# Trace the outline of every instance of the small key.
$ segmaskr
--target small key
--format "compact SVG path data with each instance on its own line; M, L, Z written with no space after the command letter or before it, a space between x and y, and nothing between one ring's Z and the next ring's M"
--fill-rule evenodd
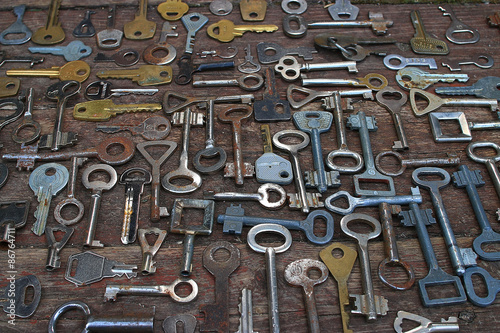
M26 5L20 5L13 8L13 12L17 17L16 21L7 28L0 33L0 44L5 45L18 45L23 44L29 41L32 37L32 33L30 29L22 22L26 8ZM19 38L10 38L16 36ZM5 38L10 34L9 38Z
M275 71L281 75L284 80L290 82L294 81L299 78L301 72L318 71L343 69L347 69L351 73L357 73L358 71L356 66L356 62L352 61L337 62L333 62L316 64L300 64L296 58L292 56L285 56L280 59L278 64L274 66Z
M245 73L254 73L259 72L261 68L261 64L254 62L254 58L251 54L251 45L247 43L247 47L245 47L245 57L244 62L239 65L238 68L239 71Z
M287 99L292 107L292 108L296 109L300 108L317 99L322 98L324 108L329 111L333 111L337 108L335 103L325 103L326 100L330 101L334 96L338 95L339 102L340 104L340 97L361 96L365 99L369 99L373 100L373 94L371 89L361 89L334 91L318 91L291 84L287 89ZM346 103L342 103L348 110L352 110L352 99L347 99ZM295 100L294 95L300 96L301 97Z
M447 158L443 158L407 159L403 159L403 156L396 152L390 151L386 151L378 154L375 159L375 164L379 172L383 174L388 176L395 177L401 175L405 171L407 167L412 167L414 168L424 166L437 166L441 167L450 166L455 166L460 164L460 157L456 156L450 156ZM381 161L385 156L391 156L396 159L401 166L397 171L393 172L387 171L382 168Z
M167 317L163 322L162 326L164 333L176 333L180 332L189 333L194 333L197 325L197 321L196 317L190 314L178 314L171 316ZM178 330L180 324L183 330L183 331Z
M283 185L287 185L291 183L293 179L292 165L288 160L274 153L273 152L272 143L270 134L269 125L261 125L261 135L264 142L264 154L262 155L256 160L255 165L256 178L259 183L273 183Z
M158 103L142 104L115 104L111 99L105 99L101 100L95 100L79 103L75 105L73 112L73 119L89 121L108 121L110 118L120 114L132 112L154 112L162 110L162 105Z
M394 146L393 144L392 149L397 150L402 150L409 149L408 139L405 132L401 115L402 108L406 103L408 99L406 94L389 86L377 92L376 96L376 100L378 104L382 106L391 114L395 127L398 138L398 141L394 141Z
M0 201L0 242L7 242L15 237L15 230L25 226L28 218L31 201L29 200L17 200L13 201ZM5 182L5 172L7 172L7 168L4 163L0 163L0 189Z
M290 285L304 288L304 292L309 328L309 332L314 333L320 333L319 319L316 307L316 302L314 294L314 286L325 282L328 277L328 267L320 261L311 259L300 259L288 264L284 273L285 279ZM320 276L317 278L313 278L308 275L311 270L320 272Z
M437 65L435 59L431 58L405 58L402 56L395 54L391 54L384 57L383 62L385 66L389 69L394 70L399 70L404 68L407 66L427 66L431 69L437 69ZM390 61L396 59L396 64Z
M148 0L139 0L139 9L135 16L134 20L130 22L125 23L123 29L124 34L125 38L133 40L143 40L153 38L156 30L156 23L151 21L147 21L147 14Z
M95 35L96 31L91 21L91 15L96 13L97 12L91 10L87 10L84 19L77 25L73 31L73 36L77 37L78 38L83 38L92 37Z
M21 277L14 280L8 279L8 284L4 287L0 288L0 300L1 298L0 306L9 316L14 315L21 318L27 318L33 315L39 304L42 295L41 288L41 284L38 278L34 275L27 275L22 277ZM9 317L10 320L15 320L15 317ZM34 295L29 297L28 294ZM28 303L26 299L32 299L28 301Z
M110 56L108 56L103 53L97 53L97 54L93 61L98 63L101 62L113 62L119 66L126 67L132 66L138 63L140 57L139 52L131 48L127 48L119 51L115 53Z
M154 85L167 84L172 81L172 68L169 66L143 65L136 69L128 69L106 70L100 71L96 73L96 76L102 79L112 78L115 79L129 79L141 86L147 86Z
M115 49L120 47L123 36L123 32L120 30L114 28L115 24L115 19L116 5L111 5L108 10L106 25L106 29L99 32L96 36L97 42L97 46L102 49L108 50Z
M144 139L149 140L160 140L164 139L169 135L171 128L170 121L166 118L161 116L154 116L147 119L141 123L137 125L97 125L94 130L110 134L115 133L122 131L130 131L132 135L136 135L140 134Z
M97 225L98 217L102 196L103 191L111 190L115 185L118 179L116 171L113 167L107 164L95 164L85 169L82 176L82 182L85 187L86 188L92 191L91 199L92 203L90 214L89 227L86 240L83 246L94 247L105 247L100 241L94 239ZM90 175L95 172L103 172L109 175L109 182L98 180L90 181Z
M455 81L462 82L466 82L469 80L469 76L466 74L437 74L431 73L421 70L417 68L409 67L411 68L405 68L398 71L395 78L398 85L402 88L406 90L410 90L411 88L426 89L434 84L434 83L441 82L451 83Z
M136 265L128 265L112 260L110 260L103 256L90 251L88 251L70 255L68 259L67 268L65 275L66 280L73 283L78 287L98 282L105 278L120 277L125 274L128 279L138 276L134 270L138 269ZM73 268L76 261L76 266Z
M382 75L377 73L369 73L364 77L352 79L339 79L325 78L311 79L307 78L304 74L301 74L302 84L304 86L345 86L366 87L373 90L377 91L382 89L386 87L388 83L387 79Z
M351 21L356 20L359 12L359 8L351 4L350 0L335 0L335 4L331 4L325 7L328 11L333 20L338 21Z
M457 18L455 14L450 5L440 5L438 8L443 12L443 16L449 16L452 22L447 30L445 35L448 40L453 43L461 45L466 44L471 44L475 43L479 41L480 37L478 30L472 28L461 21ZM463 36L459 38L457 35Z
M70 174L68 186L67 197L58 203L54 209L54 216L57 222L61 224L66 226L74 224L78 222L83 218L84 214L84 207L83 203L74 196L76 185L79 167L83 165L88 159L84 157L71 157L71 165L72 163ZM62 211L64 207L69 205L74 205L77 209L77 214L71 219L64 218L62 215Z
M18 92L20 87L21 82L19 79L15 78L0 77L0 98L7 97L15 96Z
M74 228L62 225L54 227L46 227L46 237L48 245L48 253L45 267L47 271L52 271L57 268L60 268L61 264L60 252L69 240L74 232ZM62 232L64 235L57 242L53 232Z
M404 332L405 333L420 333L443 332L459 332L458 317L449 317L448 320L442 319L441 318L441 322L433 322L426 318L415 314L404 311L398 311L397 316L395 320L393 325L394 329L397 333L403 333L403 327L402 329L403 321L412 321L420 325L409 330Z
M281 6L283 11L288 14L300 14L304 13L307 9L308 6L306 1L304 0L284 0L282 1L281 2Z
M267 183L260 186L256 193L225 192L217 193L213 191L204 191L204 198L211 200L250 200L257 201L264 207L272 210L281 208L286 202L286 192L281 186L276 184ZM271 201L271 192L278 195L278 199L275 201Z
M267 5L268 5L266 0L243 0L239 2L239 7L241 16L244 21L264 21L267 9Z
M245 32L250 31L259 33L264 32L273 32L278 30L278 26L269 24L265 25L236 25L231 21L225 19L211 25L207 29L207 34L211 37L222 42L230 42L236 37L241 37Z
M60 164L54 163L46 163L33 170L29 179L29 185L37 197L39 204L34 214L36 220L32 228L33 233L38 236L40 236L44 233L51 201L52 197L56 196L67 184L69 179L69 173L66 167Z
M34 88L29 88L27 92L25 113L24 113L22 122L12 131L11 137L14 142L26 145L35 142L40 136L41 130L41 126L39 122L34 121L32 116L34 96ZM31 136L20 136L21 130L30 128L32 132Z
M49 45L56 44L63 41L65 38L65 33L58 18L59 12L59 8L61 4L62 0L51 0L49 8L49 11L45 25L37 30L31 37L31 41L37 44L44 45Z
M265 84L266 88L262 96L262 100L254 101L254 116L256 121L261 122L268 122L272 121L289 120L291 117L291 113L290 104L287 100L281 99L280 95L277 90L275 75L273 69L269 67L266 70L265 75L266 79Z
M75 61L69 62L64 65L60 67L52 67L49 69L19 69L7 70L6 73L7 76L21 76L48 77L52 79L58 78L62 81L73 80L80 82L84 81L89 77L90 73L90 66L84 61L79 60Z
M229 277L240 265L240 251L236 246L226 241L220 241L212 243L206 247L203 253L203 265L215 278L215 304L203 304L199 306L199 310L204 314L204 322L200 327L200 332L212 332L216 331L222 333L229 333L229 298L230 294L229 287ZM225 260L215 260L215 252L219 250L224 250L224 252L229 252L229 257Z
M478 97L490 99L495 99L500 100L500 92L497 88L500 84L500 77L490 76L483 78L479 79L477 82L470 86L466 86L458 87L460 86L450 87L438 87L434 90L437 94L452 95L472 95Z
M496 165L496 164L500 159L500 146L494 142L480 141L470 143L467 147L467 154L469 158L478 163L485 164L498 196L500 199L500 173ZM496 154L492 156L480 156L473 152L478 148L490 148L495 150Z
M319 52L313 47L308 47L304 46L296 47L283 47L277 43L269 42L261 42L257 44L257 53L259 62L263 64L268 64L272 63L277 62L283 57L289 55L295 55L302 58L307 61L313 60L313 54Z
M35 64L43 63L44 59L43 57L23 56L7 57L4 50L0 50L0 67L4 65L2 64L9 63L18 62L25 63L29 63L31 69Z
M112 83L108 81L104 81L95 81L91 83L86 87L84 95L88 100L94 100L107 99L111 97L118 97L132 94L137 95L146 95L151 96L155 94L159 91L157 88L112 88Z
M252 293L252 289L243 288L242 291L241 301L238 306L239 312L240 312L239 325L238 329L235 333L258 333L253 330L253 314Z
M121 237L121 242L124 244L130 244L134 243L136 238L139 220L139 210L141 202L141 196L145 187L143 186L151 183L152 177L148 170L137 167L133 167L124 171L120 177L119 182L120 184L125 185L125 202L124 213Z
M161 246L167 235L167 230L161 230L154 227L146 229L138 229L139 238L139 242L141 247L142 255L142 263L140 269L143 275L147 275L152 274L156 272L156 267L154 266L156 262L152 260L159 250ZM157 238L153 246L150 244L146 236L151 234L155 234Z
M471 59L456 60L452 59L447 59L442 61L442 66L447 67L452 71L461 71L461 65L474 65L480 68L487 69L493 67L494 63L494 60L492 56L488 54L484 54L482 55L476 56Z
M231 1L227 0L213 0L215 1L211 1L209 8L212 14L219 16L224 16L229 14L232 12L233 8Z
M180 85L185 85L192 81L193 75L198 72L213 70L211 71L217 70L234 68L234 61L228 61L205 63L194 65L192 61L191 55L184 54L181 58L178 63L179 68L179 72L175 79L175 82ZM212 86L237 86L238 84L237 80L212 80ZM252 76L256 77L260 76L260 74L255 74ZM225 84L217 84L217 82L222 83L227 83ZM261 87L261 83L259 83L259 88ZM252 74L248 74L249 76Z
M171 25L167 20L163 25L159 41L158 43L148 46L143 52L143 58L146 63L154 65L166 65L171 63L176 57L177 53L175 47L167 42L167 37L176 37L179 35L176 31L177 25ZM158 55L165 53L165 55L161 56Z
M193 88L219 87L239 87L242 89L249 91L255 91L261 89L264 83L264 80L261 74L256 73L254 74L246 74L233 79L227 79L205 80L194 80L192 84Z
M174 21L179 19L188 12L189 8L188 4L185 3L180 0L167 0L159 4L157 8L158 13L162 16L162 18L168 21Z
M414 27L416 31L413 38L410 40L410 44L413 51L418 54L446 55L450 52L447 44L443 41L432 37L427 33L423 24L419 11L415 10L410 13L410 17L412 21Z

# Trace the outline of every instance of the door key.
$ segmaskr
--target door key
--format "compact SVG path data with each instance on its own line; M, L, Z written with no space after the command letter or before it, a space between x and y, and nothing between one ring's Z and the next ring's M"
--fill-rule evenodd
M103 53L99 53L94 57L93 61L97 63L102 62L114 62L117 66L128 67L137 64L140 58L139 52L131 48L126 48L128 49L123 49L116 52L109 56Z
M97 46L102 49L107 50L115 49L120 47L122 41L123 35L122 31L114 28L115 24L116 5L111 5L108 10L106 26L106 29L99 32L96 36L97 42Z
M156 22L148 21L147 18L148 0L139 0L139 9L135 16L134 20L130 22L125 23L123 29L124 34L126 39L137 40L141 40L153 38L156 30Z
M79 166L80 167L89 159L84 157L71 157L71 163L72 165L70 174L68 187L67 198L64 199L57 204L54 209L54 216L57 222L61 224L66 226L74 224L78 222L83 218L84 214L84 207L83 203L74 196L75 192L78 173ZM72 219L67 219L62 216L62 211L65 206L72 205L76 207L78 212Z
M146 63L154 65L167 65L171 63L176 57L176 51L175 47L167 43L167 37L177 37L178 33L175 31L177 27L176 25L172 25L167 21L163 24L159 42L155 44L150 45L144 49L143 54L143 58ZM167 53L163 56L157 56L162 53Z
M332 4L325 6L333 20L338 21L351 21L356 20L359 12L359 8L351 4L350 0L336 0L334 5Z
M414 36L410 41L410 44L413 51L418 54L445 55L449 53L448 45L443 41L437 39L430 36L426 31L421 18L419 10L415 10L410 13L410 17L416 32Z
M100 131L106 133L116 133L122 131L130 131L132 135L136 135L140 134L144 139L149 140L160 140L164 139L169 135L171 128L170 122L167 118L160 116L153 116L148 118L141 123L137 125L97 125L95 128L96 131Z
M31 37L31 41L37 44L45 45L49 45L56 44L63 41L65 38L65 33L58 18L59 12L59 8L61 4L62 0L51 0L49 8L49 13L45 25L37 30Z
M392 149L397 150L404 150L409 149L408 139L405 132L401 115L402 108L406 103L408 99L405 93L393 88L388 86L381 90L376 93L376 99L378 104L382 106L391 114L395 127L398 138L398 141L394 141L393 144ZM388 97L393 97L391 98L385 98Z
M26 110L24 114L22 122L12 131L11 137L14 142L26 145L30 144L34 142L39 138L41 130L41 124L33 120L32 114L33 110L34 92L34 88L29 88L27 92L26 101ZM21 131L27 128L31 128L33 133L30 137L25 137L20 135Z

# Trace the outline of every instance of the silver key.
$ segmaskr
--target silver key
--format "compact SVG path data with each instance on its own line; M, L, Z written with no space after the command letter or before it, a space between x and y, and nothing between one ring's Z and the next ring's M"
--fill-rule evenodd
M74 232L74 228L62 225L59 225L55 227L46 227L46 237L48 245L48 253L45 267L47 271L52 271L57 268L60 268L61 264L60 252L69 240ZM65 234L57 242L54 233L56 232L61 232Z
M227 0L213 0L215 1L211 1L209 8L212 14L220 16L224 16L230 14L233 8L231 1Z
M394 329L397 333L403 333L402 327L403 321L409 321L414 322L419 324L419 326L415 327L408 331L404 332L405 333L420 333L443 332L459 332L458 317L449 317L448 320L442 319L441 318L441 322L433 322L426 318L415 314L404 311L398 311L397 316L395 320L393 325Z
M406 58L402 56L395 54L391 54L384 57L383 62L385 66L389 69L394 70L399 70L408 66L427 66L431 69L437 69L437 64L434 58ZM392 60L396 60L396 64L392 61Z
M335 0L335 4L331 4L326 7L329 13L333 20L338 21L349 21L356 20L359 12L359 8L351 4L350 0Z
M25 111L22 122L18 124L16 128L12 131L11 137L14 142L19 143L23 145L28 145L38 140L40 136L41 130L41 126L39 122L33 120L33 116L34 92L34 88L28 88L26 95L26 104ZM22 129L30 128L32 131L32 136L21 136Z
M478 163L485 164L498 196L500 199L500 173L496 165L497 162L500 161L500 146L493 142L479 141L470 143L467 147L467 154L469 158ZM474 153L474 150L478 148L491 148L495 150L496 154L493 156L480 156Z
M307 2L304 0L282 0L281 2L281 6L283 11L288 14L294 14L298 15L304 13L307 9Z
M85 169L82 176L82 182L84 186L92 191L92 204L91 213L89 224L89 228L85 244L85 246L94 247L105 247L100 241L94 239L97 225L99 210L103 192L112 189L116 183L118 179L117 173L113 167L107 164L95 164ZM109 181L107 182L99 180L90 181L90 177L91 173L101 171L107 173L109 176Z
M233 79L202 80L193 80L192 86L195 88L218 87L239 87L244 90L251 91L255 91L261 89L264 84L264 80L261 74L255 73L257 74L246 74Z
M243 288L242 291L241 301L238 306L240 314L238 331L237 329L236 333L258 333L253 330L253 314L252 293L252 289Z
M439 74L431 73L421 70L417 68L409 67L411 68L405 68L398 71L395 78L398 85L402 88L406 90L410 90L411 88L426 89L431 86L435 83L440 82L451 83L455 81L462 82L466 82L469 80L469 76L466 74Z
M73 31L73 35L78 38L92 37L96 34L95 27L94 27L91 21L91 15L96 13L97 12L91 10L87 10L84 19L77 25Z
M186 42L185 53L192 54L195 40L195 36L198 31L210 20L205 16L200 13L189 13L182 16L181 20L183 24L187 31L187 38Z
M376 73L368 73L365 77L350 79L323 78L316 78L312 79L308 78L303 74L301 75L302 81L302 86L345 86L366 87L370 89L378 91L384 88L388 85L388 81L383 75Z
M496 87L500 85L500 77L490 76L489 77L481 78L477 82L470 86L466 86L458 87L460 86L450 87L438 87L434 90L436 94L453 95L471 95L483 98L500 100L500 90Z
M409 149L408 139L405 132L401 115L402 108L406 103L408 99L406 94L389 86L377 92L376 97L377 103L385 108L391 114L395 127L397 135L399 140L394 142L392 149L397 150L402 150Z
M29 63L31 69L35 64L42 63L43 63L44 59L43 57L24 56L6 57L5 51L1 50L0 51L0 67L4 65L2 64L9 63L18 62L25 63Z
M105 50L109 50L118 48L121 44L123 37L123 31L114 28L115 24L115 19L116 5L109 6L107 18L106 29L101 31L96 35L97 43L98 47Z
M112 83L108 81L94 81L87 86L85 90L84 96L89 100L94 100L107 99L113 97L118 97L132 94L137 95L146 95L150 96L156 94L159 90L156 88L112 88Z
M140 134L144 139L149 140L161 140L165 138L169 135L171 128L170 122L167 118L160 116L153 116L148 118L141 123L137 125L97 125L95 128L96 131L100 131L106 133L116 133L122 131L130 131L134 135Z
M313 47L300 46L298 47L283 47L277 43L269 42L262 42L257 45L257 53L259 62L263 64L268 64L272 63L277 62L283 57L289 55L295 55L302 58L307 61L313 60L313 54L319 52Z
M4 45L18 45L23 44L27 42L31 39L32 33L30 29L22 22L26 8L26 5L20 5L13 8L14 13L17 17L16 22L15 22L3 31L0 34L0 43ZM9 35L18 35L20 38L5 38Z
M261 70L261 65L257 62L258 63L255 62L253 57L251 54L251 45L247 43L247 47L244 49L246 53L245 58L243 63L238 66L238 70L241 72L249 74L250 73L255 73Z
M403 156L396 152L390 151L386 151L380 153L376 156L375 163L377 170L383 174L388 176L395 177L400 175L409 167L436 166L442 167L449 166L456 166L460 164L460 157L454 156L450 156L447 158L442 158L408 159L403 159ZM381 165L381 161L384 156L391 156L398 161L401 166L397 171L393 172L387 171L383 169Z
M204 191L204 199L215 200L222 200L226 201L231 200L250 200L257 201L264 207L270 209L278 209L282 207L286 202L286 192L280 185L269 183L260 186L256 193L225 192L220 193L216 193L213 191ZM279 195L278 200L274 201L270 201L270 194L268 194L272 192Z
M60 55L64 56L66 61L74 61L79 60L88 56L92 53L92 47L86 46L83 42L76 40L78 41L71 41L68 45L55 47L56 46L46 47L29 47L28 50L32 53L38 53L47 54Z
M130 48L126 48L128 49L123 49L109 56L108 56L103 53L97 53L96 57L92 60L97 63L102 62L114 62L116 65L124 67L132 66L138 63L140 57L139 52Z
M335 110L336 107L334 103L325 103L326 100L338 94L340 99L340 97L361 96L365 99L369 99L373 100L373 94L371 89L362 89L334 91L318 91L296 85L290 84L287 89L287 100L289 101L291 108L298 109L315 100L321 98L323 99L323 106L326 110L331 111ZM352 111L352 106L350 103L351 99L348 99L347 108ZM297 100L294 99L294 94L296 91L301 98Z
M450 42L461 45L466 44L470 44L478 42L480 38L480 35L477 29L472 28L459 20L456 16L450 5L445 4L438 7L443 13L443 16L449 16L452 21L451 25L447 30L445 34L446 37ZM459 35L464 37L457 37L458 33Z
M156 267L154 266L156 262L152 260L160 248L167 235L167 230L161 230L154 227L146 229L138 229L139 238L139 242L141 247L142 255L142 263L140 269L143 275L147 275L152 274L156 272ZM157 236L155 243L151 245L146 237L149 234L153 234Z
M36 220L32 228L33 233L38 236L40 236L44 233L51 201L52 197L58 194L68 183L69 175L67 168L60 164L54 163L46 163L33 170L29 179L29 185L37 197L39 204L34 214Z
M301 65L295 57L291 56L285 56L280 59L278 64L274 68L276 72L281 74L282 78L286 81L291 82L297 80L300 76L300 72L319 71L329 70L346 69L351 73L356 73L358 72L355 61L347 61L337 62L321 63L305 64Z
M492 56L487 54L483 54L469 59L458 60L450 59L443 60L442 66L448 67L451 71L461 71L460 65L474 65L480 68L487 69L493 67L494 63L494 60Z

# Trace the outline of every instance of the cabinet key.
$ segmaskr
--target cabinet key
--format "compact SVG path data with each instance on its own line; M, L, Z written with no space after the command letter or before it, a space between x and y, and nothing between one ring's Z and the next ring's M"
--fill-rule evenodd
M90 67L85 61L79 60L71 61L60 67L54 66L48 69L12 69L6 71L6 75L9 76L48 77L52 79L58 78L62 81L73 80L80 82L84 82L88 78L90 74Z
M65 38L65 33L58 18L59 14L59 10L62 0L51 0L49 8L49 11L45 25L34 32L30 40L34 43L44 45L49 45L56 44L63 41Z
M133 21L125 23L123 29L124 34L126 39L136 40L140 40L149 39L153 37L155 33L156 29L156 23L151 21L147 21L148 0L139 0L139 8L137 12Z

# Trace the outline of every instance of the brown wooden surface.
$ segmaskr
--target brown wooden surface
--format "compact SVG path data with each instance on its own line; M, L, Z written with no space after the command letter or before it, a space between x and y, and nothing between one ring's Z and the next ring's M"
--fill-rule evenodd
M215 240L227 240L237 245L241 252L241 265L230 278L230 331L237 331L239 314L237 307L241 289L245 287L253 289L254 327L257 332L268 332L267 293L264 256L251 251L246 243L247 227L241 237L222 235L222 225L215 224L212 236L196 238L192 277L200 287L198 299L191 304L176 304L169 298L134 296L119 296L117 303L102 303L105 284L169 284L178 276L182 251L182 236L170 234L156 257L158 270L155 275L128 280L124 277L104 280L86 287L77 288L63 278L68 256L81 251L87 233L90 194L78 181L76 196L85 204L87 216L75 227L75 233L62 253L62 268L52 272L46 272L44 267L47 253L45 236L37 237L30 231L37 200L28 186L29 172L16 170L14 162L6 162L10 172L9 181L0 191L0 200L32 199L28 224L16 233L16 265L19 275L36 274L42 285L42 298L36 313L29 319L16 319L15 326L7 324L7 316L0 313L0 331L7 332L45 331L52 312L65 301L78 299L87 303L96 316L120 315L156 308L155 332L161 332L161 322L168 316L179 313L191 313L199 319L198 328L203 319L197 308L201 304L214 302L214 278L202 267L201 256L205 247ZM368 324L362 316L351 315L351 328L356 332L391 332L398 309L413 312L435 321L457 315L462 332L491 332L497 329L499 302L483 309L469 303L430 309L422 306L416 286L405 292L390 290L376 277L376 268L384 256L382 236L369 243L375 293L388 298L390 310L387 315ZM442 157L447 153L457 153L470 168L480 170L487 184L479 192L493 229L499 230L495 212L500 203L485 167L468 159L464 150L467 144L434 143L426 117L415 118L408 104L404 107L403 121L411 144L405 157ZM302 291L286 284L282 271L288 263L301 258L318 258L318 253L323 247L308 243L303 234L294 230L291 250L277 256L280 317L283 332L307 332L307 324ZM139 245L123 246L120 241L125 187L118 185L104 194L96 237L107 246L94 251L114 260L140 266L141 254ZM389 29L389 36L406 43L415 34L409 18L410 11L419 8L427 30L442 39L451 20L442 16L436 5L361 5L359 19L365 19L369 10L383 12L385 17L394 21L394 27ZM491 53L497 62L499 30L488 26L485 17L500 7L493 4L455 6L455 11L459 17L481 32L480 43L464 46L449 43L450 51L449 58L465 59L471 54ZM459 246L469 247L480 231L465 191L451 186L442 191L447 211ZM312 45L313 37L322 30L310 31L304 39L292 40L284 36L281 27L282 11L278 1L269 6L265 23L278 23L280 30L272 34L247 33L229 44L238 47L237 64L244 60L244 46L252 44L252 55L257 59L255 46L260 41L271 40L284 45ZM342 331L336 283L330 276L327 281L315 289L322 333ZM379 130L370 134L375 154L389 149L396 138L392 120L386 110L371 101L357 104L356 108L376 117ZM245 179L245 187L235 188L234 179L226 178L220 172L213 175L203 177L203 187L190 195L175 195L162 191L161 203L170 208L175 197L202 198L203 190L255 192L259 185L255 179ZM51 133L55 114L55 103L44 98L45 88L54 81L44 78L22 78L22 88L35 87L35 103L34 118L42 124L43 133ZM394 222L401 257L413 264L418 279L427 275L427 269L414 229L400 227L395 218ZM75 131L80 135L76 146L65 150L79 150L94 146L108 135L94 132L95 123L74 121L71 116L73 104L85 101L82 93L69 101L63 127L64 131ZM309 77L360 77L372 72L384 74L395 87L394 72L383 67L382 58L372 55L358 65L359 73L352 76L343 71L309 73ZM259 124L252 120L243 124L244 160L253 163L262 153ZM161 91L153 97L133 96L115 99L116 103L161 101L163 94L170 90L198 96L220 94L219 89L193 89L172 84L158 87ZM71 32L85 14L85 8L73 6L82 4L66 0L60 13L60 20L66 32L65 44L74 39ZM248 215L303 219L303 213L286 208L270 213L254 202L241 202ZM440 266L449 273L453 272L438 225L428 227ZM48 8L36 1L24 3L38 7L26 11L25 22L33 31L45 23ZM137 8L136 1L113 1L119 5L115 25L121 30L124 23L132 19ZM216 122L216 140L228 152L228 162L232 161L231 129L229 125ZM146 186L141 211L141 227L156 226L167 229L171 220L165 217L158 225L149 222L149 202L150 188ZM485 108L445 108L449 110L465 111L468 121L492 121L496 116ZM227 45L209 38L203 29L197 36L195 51L214 49L224 52ZM462 72L470 75L470 84L485 76L500 76L499 67L497 63L492 69L485 70L472 66L464 67ZM115 67L109 63L93 64L92 59L98 51L94 39L81 39L95 50L86 60L92 67L92 74L82 87L95 80L96 70ZM93 1L87 5L97 12L91 18L98 32L105 28L106 7ZM5 146L1 153L19 151L19 146L11 141L10 135L17 122L4 127L0 134L0 140ZM82 327L82 315L72 311L65 316L60 331L68 331ZM329 20L329 14L316 2L311 2L304 16L310 20ZM109 124L137 124L151 115L146 113L122 115L112 119ZM204 128L193 128L191 134L190 159L204 144ZM411 169L395 179L397 194L409 194L411 185ZM21 2L3 3L0 15L0 32L14 21L10 6ZM357 262L349 281L349 293L361 293L360 269ZM168 39L181 55L187 35L181 22L177 22L179 37ZM327 153L338 146L333 128L329 133L322 135L323 153ZM316 63L342 60L338 53L321 50L313 57ZM208 15L211 24L223 18L211 14L205 4L191 1L192 10ZM120 174L131 166L150 167L139 153L130 162L115 169ZM160 37L158 32L151 41L123 41L122 48L132 47L140 51ZM342 216L335 215L336 227L334 239L355 248L355 243L340 232L339 222ZM28 44L0 47L10 56L27 54ZM498 133L494 131L473 132L473 140L497 141ZM159 31L163 22L155 7L160 1L150 1L148 18L157 22ZM162 175L178 167L179 150L162 166ZM394 45L373 47L379 50L411 57L418 56L409 51L403 52ZM339 30L334 32L370 37L374 36L369 28ZM347 130L350 149L361 152L358 133ZM62 57L47 55L40 68L65 64ZM309 147L300 153L304 171L312 168L311 151ZM486 268L494 277L500 277L498 264L479 260L479 266ZM339 189L353 192L352 176L341 175L342 185ZM295 128L291 122L270 124L272 135L280 130ZM242 74L235 70L208 74L203 77L235 76ZM181 128L174 127L168 139L181 143ZM226 18L242 24L237 4L232 13ZM378 208L361 208L356 211L363 212L378 218ZM216 214L222 214L230 203L216 202ZM284 98L287 83L278 78L278 90ZM0 267L6 267L7 249L3 244ZM428 193L422 190L424 198L423 208L432 208ZM116 87L134 87L130 81L113 81ZM6 268L0 270L0 286L6 286ZM23 66L8 63L0 68L1 76L8 69ZM320 103L312 103L303 110L320 110ZM237 88L226 88L224 94L244 93ZM65 190L52 200L52 207L66 195ZM47 225L56 225L51 209ZM338 190L332 189L324 194L323 199ZM449 70L440 66L438 72L447 74ZM446 57L435 56L438 65ZM294 184L286 186L288 192L294 191ZM143 140L139 135L132 138L137 143ZM131 136L127 131L116 135ZM175 75L178 66L172 65ZM258 100L262 90L255 94ZM95 159L86 164L96 164ZM68 167L70 162L61 162Z

